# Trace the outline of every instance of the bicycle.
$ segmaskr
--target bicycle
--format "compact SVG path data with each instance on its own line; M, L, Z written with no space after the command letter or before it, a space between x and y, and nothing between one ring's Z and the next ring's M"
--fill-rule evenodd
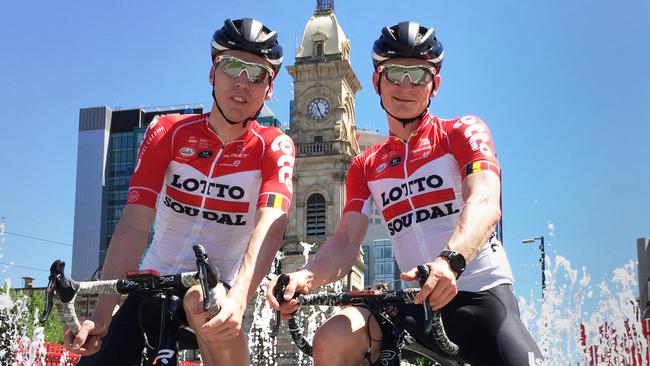
M433 351L416 342L398 323L394 324L393 331L393 343L389 349L382 348L377 364L388 366L400 366L400 354L410 352L434 362L441 366L457 366L462 364L455 360L454 356L458 354L459 348L446 335L439 310L433 312L427 303L423 303L425 318L425 334L433 334L436 343L442 352ZM410 288L402 290L368 290L341 292L320 292L315 294L299 295L294 297L300 306L331 306L364 305L374 314L381 312L391 305L412 303L420 288ZM292 318L288 320L289 332L294 343L305 355L312 356L312 346L303 334L294 313ZM284 301L283 297L284 291L289 281L288 275L282 273L279 278L273 295L280 304ZM419 280L421 287L428 277L429 269L421 264L418 268ZM273 337L277 335L281 321L280 312L276 311L271 333Z
M57 260L51 265L48 285L46 291L46 303L45 308L40 318L41 323L45 322L52 309L54 292L58 295L61 301L61 321L76 335L80 329L80 324L76 314L74 302L77 295L124 294L140 292L152 295L156 299L162 302L162 312L158 348L154 348L149 345L144 329L145 346L142 353L141 365L154 365L179 366L179 336L179 330L182 324L176 315L183 310L180 298L176 295L174 290L182 286L186 288L200 284L204 293L210 296L204 296L203 310L215 316L220 310L214 289L220 280L219 269L211 262L202 245L193 245L196 259L197 271L187 272L170 275L161 275L155 270L130 271L124 279L78 282L64 275L65 261ZM198 348L194 342L191 348ZM151 355L156 355L150 363Z

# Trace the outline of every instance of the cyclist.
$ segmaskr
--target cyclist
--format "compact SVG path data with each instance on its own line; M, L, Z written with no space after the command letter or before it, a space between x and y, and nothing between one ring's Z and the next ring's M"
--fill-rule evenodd
M373 47L372 56L374 66L373 83L387 117L390 135L386 140L354 158L347 175L346 206L335 233L325 241L313 259L300 270L292 273L284 297L285 303L280 307L272 296L276 281L270 284L267 299L275 309L280 309L285 319L297 309L296 301L291 299L296 292L303 293L339 279L348 273L359 254L360 245L365 235L373 203L382 213L403 281L417 280L417 265L425 262L431 271L428 279L415 299L415 303L427 302L433 310L441 309L448 337L460 347L459 359L473 365L526 365L542 361L540 351L519 317L518 308L512 288L513 277L504 249L499 242L491 238L500 217L500 171L491 136L485 123L477 117L471 116L447 120L431 115L427 107L440 87L443 49L433 30L413 22L403 22L390 27L384 27ZM372 314L363 307L347 307L327 321L317 332L313 341L314 365L358 365L365 360L378 364L383 341L390 335L391 323L398 322L422 345L435 350L433 336L424 334L422 305L410 304L400 307L397 318L390 314Z
M150 226L155 221L153 240L139 267L155 269L164 274L196 269L192 244L201 243L220 271L224 285L219 285L221 311L214 318L201 310L202 294L199 287L190 288L184 298L184 310L189 324L197 336L204 365L248 365L248 349L245 337L240 331L246 305L270 267L282 240L287 214L292 196L292 176L295 153L291 139L276 128L259 126L256 119L265 101L272 96L274 79L282 65L282 49L277 40L277 34L255 19L245 18L237 20L228 19L213 35L209 80L212 87L213 104L211 112L203 115L168 115L157 118L149 125L140 147L136 167L130 183L127 205L112 237L103 270L103 279L122 277L127 271L136 269L146 245ZM139 365L144 342L139 323L143 323L150 343L156 345L161 310L142 296L130 295L112 319L111 314L118 300L115 296L101 295L90 319L84 321L76 338L67 331L64 338L70 350L84 356L78 365Z

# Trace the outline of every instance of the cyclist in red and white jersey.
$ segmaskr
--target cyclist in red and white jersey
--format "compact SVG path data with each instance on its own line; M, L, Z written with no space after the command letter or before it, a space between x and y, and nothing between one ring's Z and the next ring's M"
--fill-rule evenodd
M373 47L373 83L387 117L390 135L385 142L374 146L353 160L346 181L346 206L336 231L321 247L313 259L302 269L291 274L282 306L272 297L275 282L270 285L267 300L287 318L297 309L297 303L292 298L295 292L305 292L336 280L347 274L358 257L361 243L365 235L373 203L380 210L400 268L402 281L417 280L417 265L424 263L431 269L428 279L415 299L416 303L427 302L433 310L441 309L448 337L460 347L459 360L474 365L527 365L542 361L540 351L520 319L512 287L513 278L503 246L491 236L500 217L500 170L492 138L486 124L479 117L469 116L448 120L431 115L427 107L439 88L443 49L433 30L412 22L402 22L391 27L385 27ZM315 365L358 365L366 359L373 365L393 365L394 352L381 352L383 339L390 335L391 323L399 322L422 345L437 350L432 335L424 334L422 307L414 304L400 306L397 319L388 314L372 314L365 308L349 307L327 321L314 336L313 356Z
M102 274L104 279L117 278L137 268L146 245L150 226L155 221L153 239L140 268L159 270L162 274L196 270L192 244L202 244L220 271L223 284L219 285L221 310L214 318L202 311L202 293L198 285L183 295L186 320L195 333L205 365L248 365L248 349L245 337L240 331L243 315L248 302L271 265L282 239L292 193L292 176L295 153L291 139L276 128L259 126L256 119L265 102L273 93L273 81L282 64L282 49L277 40L277 34L255 19L245 18L238 20L227 20L212 38L212 64L209 77L214 101L211 112L203 115L168 115L157 118L149 125L142 142L128 194L128 201L111 241ZM160 309L148 299L132 294L112 319L111 314L119 298L103 295L99 299L91 318L85 321L76 337L66 332L66 342L74 352L83 355L79 365L139 365L144 342L140 324L144 326L150 342L157 342L157 321L160 317Z

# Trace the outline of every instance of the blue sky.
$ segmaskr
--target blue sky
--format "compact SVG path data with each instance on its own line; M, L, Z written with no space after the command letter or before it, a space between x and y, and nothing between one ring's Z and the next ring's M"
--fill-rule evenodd
M337 1L335 7L337 18L352 43L351 61L364 88L357 94L356 117L358 125L386 132L386 121L371 84L370 48L382 27L408 18L436 28L445 50L441 89L431 104L432 113L449 118L471 113L480 116L490 125L503 170L504 241L517 279L516 290L523 295L539 290L538 250L520 243L524 237L546 235L548 255L562 254L576 267L585 266L595 281L603 278L631 259L636 260L636 238L650 236L649 152L650 130L650 55L647 1L497 1L401 1ZM185 3L142 0L101 2L8 2L0 13L0 106L4 116L0 126L0 216L5 217L6 233L0 246L1 262L46 270L54 258L71 259L71 247L17 236L28 235L71 244L72 240L79 108L107 105L111 108L203 103L208 110L211 102L208 81L210 36L226 17L257 17L278 31L285 50L285 65L291 65L306 22L313 13L315 1L196 1ZM284 69L276 81L275 96L268 104L281 121L289 121L290 77ZM9 278L18 286L22 275L35 276L37 285L45 285L47 273L26 268L0 266L0 279Z

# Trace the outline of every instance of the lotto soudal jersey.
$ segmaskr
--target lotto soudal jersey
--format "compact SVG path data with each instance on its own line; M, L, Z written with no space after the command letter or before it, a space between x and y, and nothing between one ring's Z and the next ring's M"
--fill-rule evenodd
M443 120L428 114L406 142L395 136L389 136L385 142L374 146L354 159L349 170L346 189L347 200L344 212L355 211L370 216L373 202L383 216L383 222L391 239L397 263L402 271L407 271L422 263L433 261L446 246L455 228L463 207L461 181L470 174L488 170L500 176L500 170L488 128L480 119L471 116L450 120ZM481 291L503 283L512 283L511 270L502 246L495 243L486 243L476 258L468 264L458 283L459 291Z
M196 270L192 246L196 243L204 245L208 254L218 267L224 281L232 283L254 229L256 209L266 207L276 208L287 212L292 198L292 175L295 153L291 139L276 128L260 126L253 120L244 134L235 140L224 144L210 127L207 114L201 115L169 115L157 118L149 125L140 147L137 164L130 183L127 203L144 205L156 209L154 235L141 267L157 269L162 273Z

